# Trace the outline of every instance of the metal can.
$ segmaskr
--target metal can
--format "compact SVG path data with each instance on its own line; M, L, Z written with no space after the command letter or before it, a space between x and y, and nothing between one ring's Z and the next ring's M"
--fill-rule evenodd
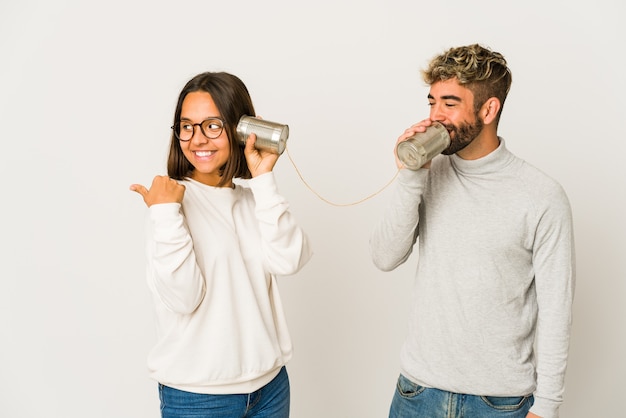
M449 146L450 142L450 136L445 126L438 122L434 122L425 132L415 134L406 140L399 143L396 148L396 152L398 157L405 167L413 170L417 170Z
M256 140L255 147L258 149L272 152L279 155L285 150L286 144L289 134L289 129L288 125L278 123L261 119L251 116L242 116L239 121L236 129L239 139L240 144L245 146L248 136L253 132L256 136Z

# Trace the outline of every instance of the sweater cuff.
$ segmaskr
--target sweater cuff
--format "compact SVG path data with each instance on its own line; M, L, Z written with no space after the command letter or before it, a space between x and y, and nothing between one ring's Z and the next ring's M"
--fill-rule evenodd
M150 219L154 221L162 219L167 219L175 217L179 215L181 204L179 203L162 203L158 204L154 204L148 208L150 217Z
M270 197L278 194L278 189L274 173L275 172L271 171L252 178L248 180L248 184L254 195L256 200L257 204L263 206L263 201Z
M560 403L548 399L535 396L533 405L529 411L543 418L559 418L559 409Z

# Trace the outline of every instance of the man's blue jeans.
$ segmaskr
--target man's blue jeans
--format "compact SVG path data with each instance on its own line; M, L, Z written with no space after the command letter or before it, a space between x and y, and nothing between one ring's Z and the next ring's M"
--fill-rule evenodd
M533 395L514 397L502 397L480 396L453 393L431 388L422 387L410 381L402 375L400 375L390 409L389 418L525 418L534 400Z
M290 405L290 387L288 375L284 366L278 375L269 383L260 389L249 394L207 395L182 391L159 384L159 395L161 403L161 418L288 418Z

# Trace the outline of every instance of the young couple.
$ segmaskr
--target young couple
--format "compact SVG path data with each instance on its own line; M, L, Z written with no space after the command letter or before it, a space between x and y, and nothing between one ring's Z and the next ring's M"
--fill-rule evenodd
M389 418L501 418L557 417L562 398L568 350L575 276L574 244L571 208L561 185L508 151L496 128L513 78L502 54L476 44L449 49L433 59L422 75L429 86L430 117L411 126L397 139L396 144L438 122L446 126L451 140L449 148L417 170L407 169L395 155L399 170L394 197L372 232L370 245L373 263L386 272L405 262L417 245L419 257L409 331L402 349L400 373L390 409ZM182 89L175 108L166 176L156 176L149 188L134 183L130 188L142 196L147 206L147 276L156 311L157 342L147 358L150 375L158 383L162 418L208 417L288 418L291 395L286 365L293 353L275 277L297 273L313 255L307 237L290 212L287 201L279 193L272 169L280 155L255 147L256 136L252 133L241 146L235 129L242 115L256 115L248 90L238 77L223 72L206 72L193 77Z

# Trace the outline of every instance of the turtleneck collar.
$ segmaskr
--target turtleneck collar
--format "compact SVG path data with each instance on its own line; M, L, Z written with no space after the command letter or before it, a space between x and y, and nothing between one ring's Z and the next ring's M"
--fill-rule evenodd
M499 147L485 156L475 160L465 160L454 154L450 156L451 163L455 170L464 174L479 175L488 174L500 171L515 159L514 155L509 152L505 145L504 138L498 137L500 141Z

